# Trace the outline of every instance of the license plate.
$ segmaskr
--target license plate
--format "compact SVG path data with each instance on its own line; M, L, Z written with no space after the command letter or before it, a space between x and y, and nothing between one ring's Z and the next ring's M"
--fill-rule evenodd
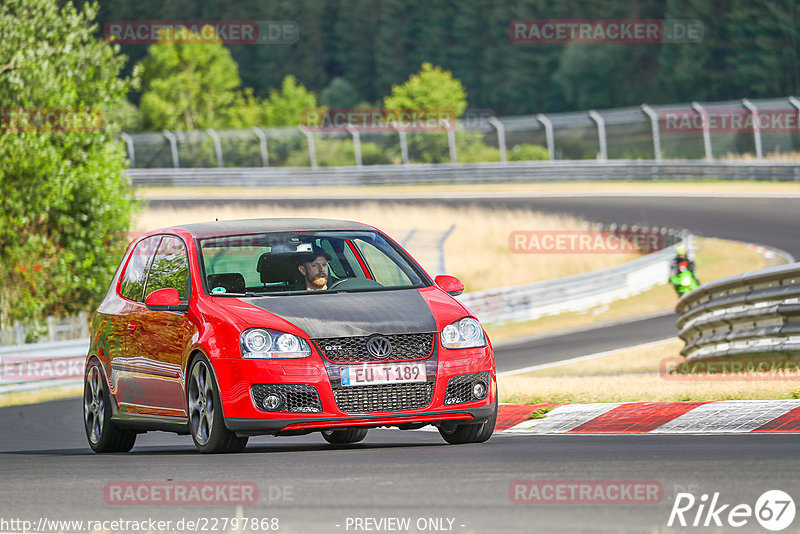
M341 367L341 382L342 386L349 386L379 384L394 383L422 382L426 381L426 363L399 364L368 364L357 366Z

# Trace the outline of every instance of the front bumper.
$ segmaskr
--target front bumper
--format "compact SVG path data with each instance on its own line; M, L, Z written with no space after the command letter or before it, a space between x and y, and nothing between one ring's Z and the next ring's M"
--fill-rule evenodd
M356 413L340 411L333 390L340 385L334 365L315 352L310 357L296 360L253 360L220 358L212 360L220 391L226 428L241 435L292 433L304 433L316 430L359 426L363 427L394 426L409 428L446 421L481 422L492 414L497 394L494 357L489 346L475 349L439 350L437 355L429 358L429 376L434 376L431 402L417 409ZM251 391L253 384L306 384L314 387L319 395L321 411L314 413L286 412L269 412L256 407ZM452 377L479 372L488 372L490 377L489 395L481 400L445 405L444 400L448 382Z
M347 427L362 427L371 428L383 426L413 427L424 424L433 424L446 421L457 421L467 423L479 423L484 421L492 415L495 408L493 404L482 407L440 411L394 414L365 415L338 417L250 419L226 418L225 423L227 428L241 436L288 433L304 433L308 431L332 429Z

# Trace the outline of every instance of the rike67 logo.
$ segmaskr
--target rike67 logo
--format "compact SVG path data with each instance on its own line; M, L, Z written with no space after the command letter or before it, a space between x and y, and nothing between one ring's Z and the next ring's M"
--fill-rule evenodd
M671 528L674 524L683 527L730 527L737 528L752 524L753 518L764 528L770 531L780 531L790 526L795 518L796 508L792 497L782 490L770 490L763 493L756 501L754 506L742 503L734 505L721 501L719 491L711 495L703 494L698 498L691 493L677 493L667 525Z

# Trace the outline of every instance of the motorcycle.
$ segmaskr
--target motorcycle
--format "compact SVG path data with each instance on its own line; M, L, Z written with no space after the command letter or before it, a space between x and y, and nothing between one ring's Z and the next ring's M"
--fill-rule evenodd
M688 268L688 262L681 262L678 266L678 272L670 277L669 281L673 286L676 292L679 297L692 291L700 285L693 271Z

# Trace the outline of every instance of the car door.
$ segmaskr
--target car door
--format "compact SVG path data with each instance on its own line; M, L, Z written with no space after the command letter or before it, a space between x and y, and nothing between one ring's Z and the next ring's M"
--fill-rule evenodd
M150 404L140 379L141 351L136 330L146 315L147 311L144 305L144 294L148 268L162 236L153 236L144 239L136 244L128 259L117 290L117 299L104 309L104 319L109 339L108 348L111 373L111 387L121 413L137 413Z
M143 387L154 414L166 416L187 416L184 389L185 380L183 366L188 339L192 330L192 325L186 312L148 310L137 325L136 336L146 374ZM149 295L154 291L166 288L173 288L177 290L182 301L188 302L191 290L188 259L186 246L180 237L172 235L164 235L161 240L148 272L144 294Z

